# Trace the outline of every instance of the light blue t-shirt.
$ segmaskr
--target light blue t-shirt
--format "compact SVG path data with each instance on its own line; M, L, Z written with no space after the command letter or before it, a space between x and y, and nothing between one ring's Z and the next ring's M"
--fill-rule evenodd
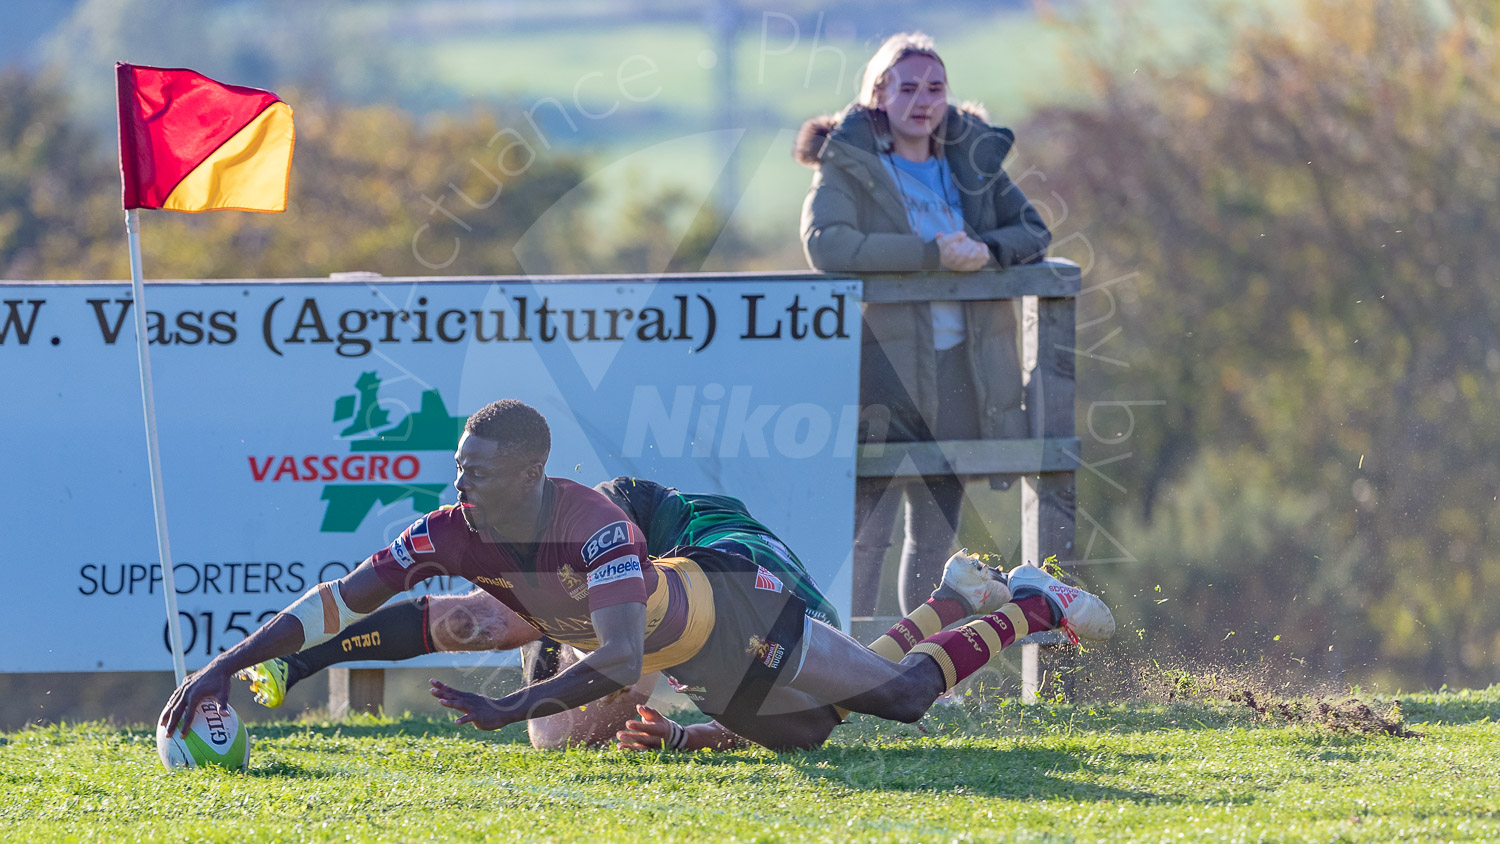
M960 194L945 161L936 155L922 162L914 162L898 155L886 155L884 160L904 202L908 218L914 231L925 240L932 240L940 233L949 233L962 230L962 211Z
M937 235L963 231L961 197L946 162L940 156L933 156L923 162L914 162L897 155L883 156L888 172L896 183L913 231L924 240L933 240ZM939 350L950 349L965 340L965 326L962 306L955 302L935 302L930 304L934 334L934 347Z

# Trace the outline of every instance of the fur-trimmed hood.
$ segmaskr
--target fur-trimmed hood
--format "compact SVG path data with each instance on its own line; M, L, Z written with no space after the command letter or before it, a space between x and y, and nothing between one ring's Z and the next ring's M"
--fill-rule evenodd
M793 156L797 162L815 169L822 164L824 152L831 140L873 154L888 152L891 144L883 112L855 104L838 113L821 115L805 121L794 144ZM940 143L947 145L984 145L982 154L999 156L994 160L997 167L1015 143L1012 130L988 125L988 112L978 103L966 102L956 106L950 104L941 129Z

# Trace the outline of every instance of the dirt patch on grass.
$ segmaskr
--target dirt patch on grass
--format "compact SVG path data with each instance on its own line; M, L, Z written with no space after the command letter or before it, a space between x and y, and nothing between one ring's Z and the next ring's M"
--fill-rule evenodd
M1299 700L1281 700L1262 698L1250 690L1245 689L1230 694L1228 698L1231 702L1242 703L1263 719L1293 724L1317 726L1340 734L1385 734L1405 738L1419 738L1423 735L1403 725L1399 701L1393 701L1389 710L1384 714L1378 713L1368 704L1354 697L1336 703L1327 699Z
M1261 721L1310 726L1345 735L1388 735L1406 738L1422 737L1404 724L1399 701L1370 702L1346 687L1341 689L1330 682L1318 682L1264 658L1240 664L1207 664L1203 661L1112 658L1099 659L1098 653L1072 658L1059 654L1052 659L1060 681L1067 687L1069 700L1095 699L1185 704L1192 703L1229 703L1242 706Z

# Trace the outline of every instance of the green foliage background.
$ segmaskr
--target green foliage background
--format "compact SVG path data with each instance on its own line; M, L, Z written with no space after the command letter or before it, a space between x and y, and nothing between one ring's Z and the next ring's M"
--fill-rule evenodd
M1500 549L1491 526L1499 514L1500 374L1500 243L1494 236L1500 125L1495 4L1311 1L1295 20L1238 19L1238 36L1219 60L1162 66L1115 46L1150 33L1101 34L1096 21L1071 19L1097 102L1089 107L1044 111L1027 134L1027 150L1070 215L1058 227L1062 253L1092 264L1081 309L1079 345L1097 354L1080 360L1080 429L1096 460L1129 452L1130 458L1081 474L1080 502L1104 511L1120 545L1141 562L1098 570L1129 627L1144 628L1146 648L1179 647L1192 654L1267 653L1300 662L1312 675L1409 685L1488 683L1500 672L1500 605L1486 598L1500 583ZM1097 400L1158 400L1162 405L1134 407L1134 420Z

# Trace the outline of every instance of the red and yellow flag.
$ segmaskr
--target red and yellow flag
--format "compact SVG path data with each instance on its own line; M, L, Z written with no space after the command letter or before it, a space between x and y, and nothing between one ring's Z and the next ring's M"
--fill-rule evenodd
M117 99L120 123L119 137L124 209L157 208L188 212L227 210L278 212L285 211L294 138L291 108L274 94L260 89L222 84L190 70L148 67L117 63Z

